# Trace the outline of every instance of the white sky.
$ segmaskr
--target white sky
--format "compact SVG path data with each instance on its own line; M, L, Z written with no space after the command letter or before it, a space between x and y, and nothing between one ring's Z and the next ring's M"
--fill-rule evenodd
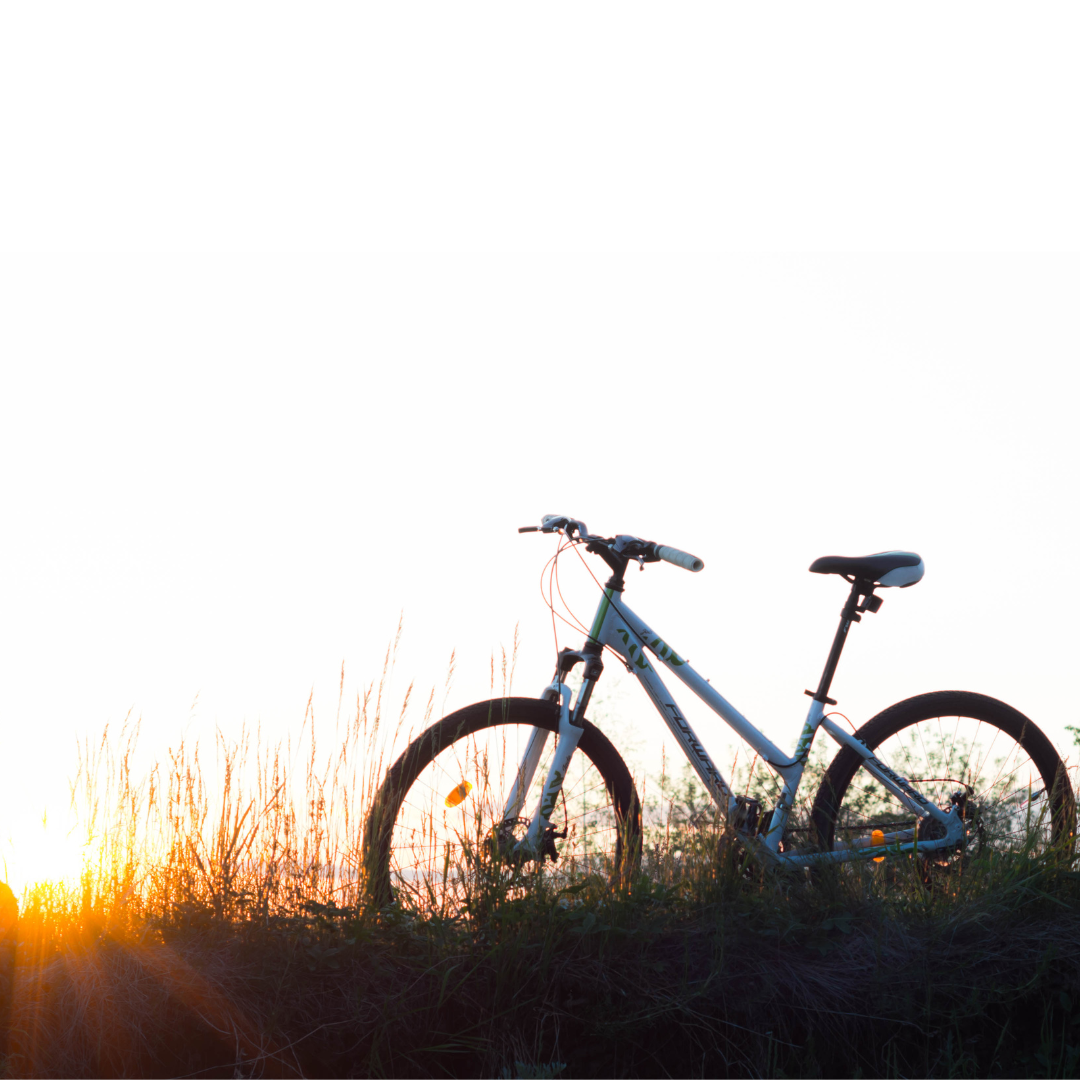
M706 560L700 576L662 565L631 577L627 600L782 747L793 745L843 600L843 582L805 573L815 556L907 548L924 555L927 577L855 629L834 688L856 724L905 695L942 688L978 689L1016 704L1067 749L1076 655L1076 371L1080 345L1080 167L1074 113L1080 90L1070 9L914 5L892 16L857 5L776 5L753 13L733 6L549 6L529 12L497 6L218 6L6 7L0 17L0 505L3 515L0 639L1 829L13 882L42 809L61 807L78 740L141 714L147 752L259 722L274 739L297 733L312 688L317 719L333 718L344 659L347 697L378 676L401 610L406 624L394 688L442 686L451 649L459 656L450 709L487 695L490 656L522 629L515 689L536 693L551 674L552 630L536 584L554 541L515 532L553 510L685 548ZM568 558L563 591L585 621L595 600ZM708 746L724 746L723 728L688 709ZM649 706L626 689L622 709L642 726Z

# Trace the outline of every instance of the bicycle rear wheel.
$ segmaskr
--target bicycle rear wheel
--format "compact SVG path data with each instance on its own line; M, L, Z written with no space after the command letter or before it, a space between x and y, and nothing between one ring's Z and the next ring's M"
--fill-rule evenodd
M965 822L964 850L1044 850L1051 845L1071 845L1076 823L1075 801L1064 765L1049 739L1023 714L996 699L969 692L945 691L920 695L891 706L866 723L855 735L883 762L906 779L931 803L946 810L959 807ZM844 746L827 769L812 808L812 823L822 850L839 849L879 828L885 832L916 828L920 839L935 839L940 824L927 817L919 821L863 767L863 757ZM955 858L958 852L938 851L930 858L941 864Z
M396 896L418 907L460 913L486 881L525 886L530 875L543 874L557 881L594 873L617 879L636 863L641 851L641 811L632 776L616 750L600 730L587 720L551 821L556 831L548 837L549 856L515 864L511 850L529 826L526 817L503 821L503 811L533 729L549 733L547 741L520 814L534 813L557 739L560 712L558 704L537 699L509 698L473 704L439 721L415 740L392 766L373 803L364 829L364 866L368 899L381 908Z

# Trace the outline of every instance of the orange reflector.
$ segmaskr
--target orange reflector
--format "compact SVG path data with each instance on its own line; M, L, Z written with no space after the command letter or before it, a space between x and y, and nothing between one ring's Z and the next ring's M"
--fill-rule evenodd
M453 789L449 795L445 798L445 806L451 808L455 807L462 803L468 795L472 789L472 784L466 780Z
M874 829L871 838L872 846L881 846L885 844L885 837L882 830ZM873 859L874 862L880 862L884 861L885 856L878 856Z

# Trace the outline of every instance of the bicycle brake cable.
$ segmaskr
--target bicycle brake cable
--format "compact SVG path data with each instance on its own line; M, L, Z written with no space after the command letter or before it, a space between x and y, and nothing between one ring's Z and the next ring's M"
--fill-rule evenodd
M559 651L556 618L577 632L587 632L586 628L570 613L576 622L570 621L557 611L554 602L554 597L556 590L565 606L565 600L562 596L560 588L552 582L557 582L557 560L567 547L576 545L579 541L568 538L561 542L555 554L549 558L541 573L541 595L552 616L553 635L555 643L556 658ZM544 592L544 578L546 572L548 579L548 592Z
M568 603L563 596L561 592L561 586L559 582L558 569L558 560L556 559L553 569L554 584L560 599L565 609L572 619L579 631L588 634L588 628L574 614L570 608Z

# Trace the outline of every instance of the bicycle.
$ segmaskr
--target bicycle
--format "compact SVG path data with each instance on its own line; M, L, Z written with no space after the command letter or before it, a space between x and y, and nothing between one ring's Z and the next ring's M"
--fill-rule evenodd
M973 849L1072 844L1076 806L1064 765L1049 739L1023 714L994 698L958 690L922 694L890 706L856 731L847 732L825 709L838 703L828 694L850 626L882 607L876 589L914 586L924 575L924 561L913 552L891 551L858 558L828 556L811 563L810 572L842 576L851 585L829 653L793 755L785 755L624 602L627 568L662 561L698 573L705 564L686 552L628 535L596 536L578 519L552 514L518 532L556 533L563 537L555 556L580 545L611 569L582 648L560 650L553 680L538 699L506 697L472 705L446 716L413 741L389 769L366 821L364 847L369 896L382 906L403 888L419 903L460 904L482 868L512 875L523 871L603 873L614 881L631 877L642 852L642 809L631 773L613 745L585 716L608 650L637 679L669 728L738 844L764 865L795 867L912 855L928 863L955 860ZM668 671L732 728L777 776L781 790L776 805L763 811L760 800L736 793L715 765L657 672ZM840 746L811 805L808 842L799 843L788 827L814 738L821 728ZM579 664L583 677L575 696L566 679Z

